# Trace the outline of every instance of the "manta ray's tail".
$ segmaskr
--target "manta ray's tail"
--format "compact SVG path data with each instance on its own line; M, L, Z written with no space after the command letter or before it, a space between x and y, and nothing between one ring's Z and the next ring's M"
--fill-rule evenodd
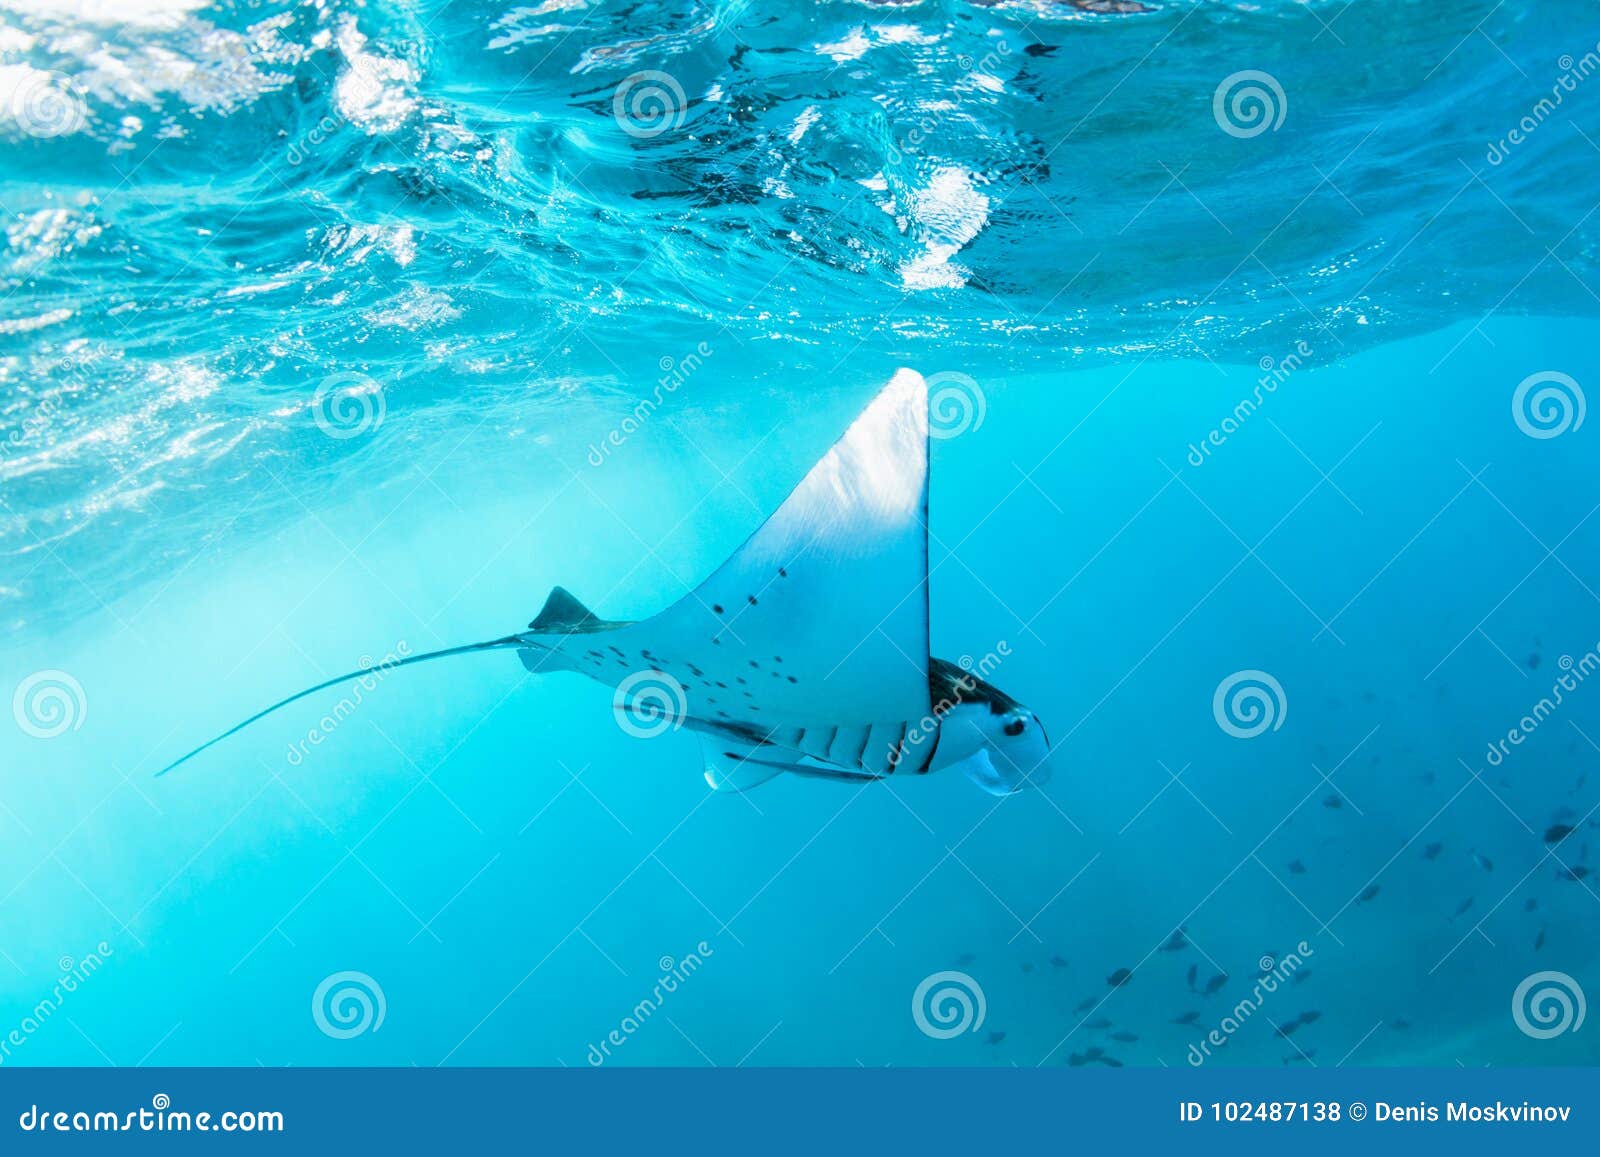
M157 772L157 776L164 775L205 750L279 709L324 689L377 672L381 673L404 666L446 657L489 650L523 646L522 638L514 635L498 639L459 646L402 658L387 659L372 666L345 673L295 693L265 708L179 758Z

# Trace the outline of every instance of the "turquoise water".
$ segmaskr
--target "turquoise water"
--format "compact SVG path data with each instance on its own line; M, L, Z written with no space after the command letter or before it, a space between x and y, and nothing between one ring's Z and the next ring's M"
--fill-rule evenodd
M1574 1064L1600 1060L1594 1025L1543 1037L1513 993L1544 971L1568 994L1600 992L1594 844L1600 728L1600 528L1583 389L1600 378L1596 322L1600 27L1583 4L1180 4L1112 16L1060 4L234 4L0 0L0 286L0 607L9 720L0 737L0 1062L7 1064L563 1064L757 1064L1163 1064L1242 1064ZM955 434L932 443L933 651L949 659L1004 656L991 679L1040 714L1056 747L1049 786L996 801L955 774L852 790L784 778L741 798L709 794L688 733L640 741L615 725L607 690L489 654L396 672L283 712L160 780L154 770L268 701L362 662L501 635L526 623L558 582L609 618L643 617L673 602L743 541L900 365L960 392ZM912 998L926 978L957 969L984 1012L947 1040L920 1029ZM1269 674L1270 725L1215 697L1240 672ZM1262 93L1264 122L1227 98L1242 85Z

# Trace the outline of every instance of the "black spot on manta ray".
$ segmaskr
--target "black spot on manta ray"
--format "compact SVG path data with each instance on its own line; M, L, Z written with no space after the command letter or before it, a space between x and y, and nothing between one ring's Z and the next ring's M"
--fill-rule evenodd
M787 572L785 568L780 567L778 570L779 577L787 577Z
M753 660L749 660L749 666L753 669L759 669L759 665L758 661L751 659Z
M750 606L754 606L758 605L758 599L753 595L747 595L747 601Z
M715 685L719 688L725 689L727 688L727 684L718 680Z
M798 682L797 678L791 675L786 677L791 684L797 684Z
M719 604L713 604L712 608L714 612L719 615L724 614L724 608Z

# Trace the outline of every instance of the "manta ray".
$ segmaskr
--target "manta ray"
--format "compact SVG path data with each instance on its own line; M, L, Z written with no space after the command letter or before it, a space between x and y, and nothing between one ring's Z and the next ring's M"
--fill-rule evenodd
M577 672L615 690L615 710L643 732L685 727L701 740L705 780L716 791L743 792L784 774L851 785L957 767L984 790L1000 796L1045 781L1049 742L1037 715L970 669L930 655L928 523L929 399L922 375L900 370L770 517L700 585L656 615L635 622L603 619L558 585L525 631L490 640L391 660L324 681L275 703L173 762L162 775L257 720L317 691L381 670L469 653L514 649L529 673Z

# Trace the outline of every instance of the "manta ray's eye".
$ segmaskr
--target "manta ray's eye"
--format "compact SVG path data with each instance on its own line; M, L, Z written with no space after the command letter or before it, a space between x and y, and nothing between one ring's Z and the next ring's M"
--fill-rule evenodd
M1010 720L1006 723L1003 729L1006 736L1013 737L1020 736L1024 731L1026 727L1025 721L1019 718Z

